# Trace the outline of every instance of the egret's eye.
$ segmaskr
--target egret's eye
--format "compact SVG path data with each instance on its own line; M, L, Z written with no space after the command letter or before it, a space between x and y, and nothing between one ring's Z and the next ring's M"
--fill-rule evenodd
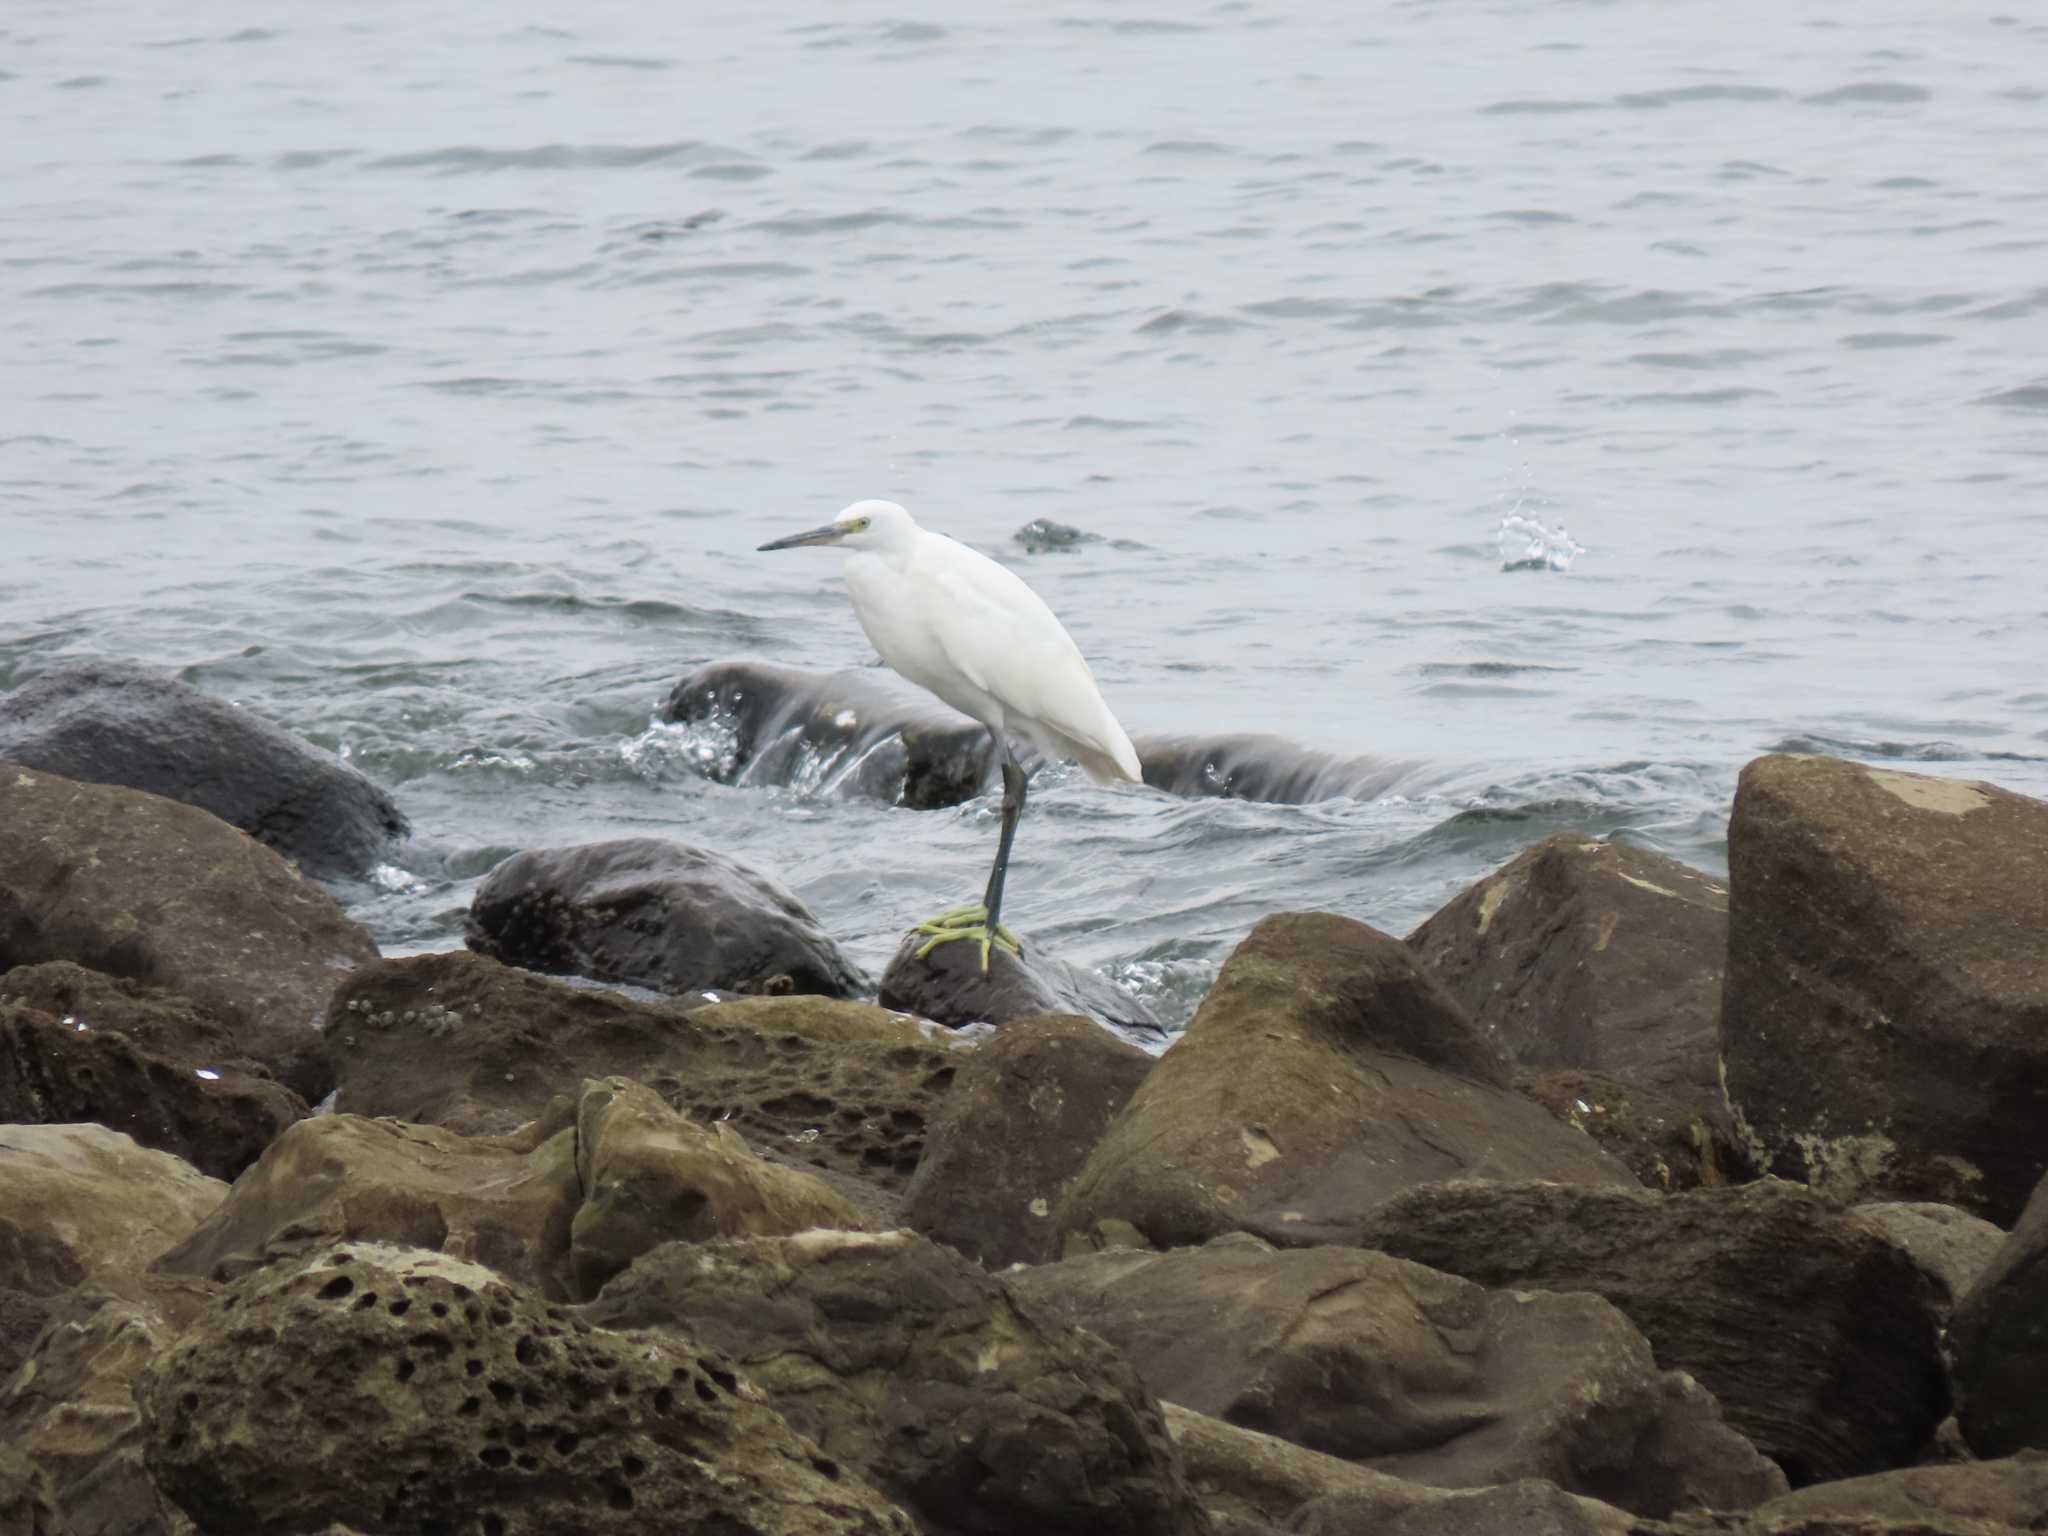
M851 533L858 533L864 531L869 527L871 519L864 517L851 520L847 531Z

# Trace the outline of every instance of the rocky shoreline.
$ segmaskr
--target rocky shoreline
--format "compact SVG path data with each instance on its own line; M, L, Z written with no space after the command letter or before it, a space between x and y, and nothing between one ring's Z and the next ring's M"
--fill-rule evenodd
M1778 754L1745 769L1732 810L1726 883L1645 851L1568 833L1532 846L1401 939L1331 912L1273 913L1251 929L1179 1036L1091 972L998 951L984 979L956 944L864 976L784 886L725 852L648 839L519 853L478 890L462 952L387 959L318 882L358 877L407 827L387 793L281 731L146 669L113 662L55 670L0 697L0 1533L459 1536L628 1531L1498 1536L1683 1533L1981 1536L2048 1529L2048 805L1995 787ZM828 678L726 662L677 684L670 718L724 720L745 763L794 746L837 757L863 790L914 808L958 803L983 782L985 739ZM1283 800L1378 793L1406 768L1223 736L1138 744L1155 789Z

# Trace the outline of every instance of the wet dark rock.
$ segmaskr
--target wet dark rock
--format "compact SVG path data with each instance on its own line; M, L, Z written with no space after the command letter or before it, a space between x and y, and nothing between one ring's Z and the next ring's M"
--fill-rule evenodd
M1064 1201L1056 1224L1064 1242L1080 1248L1140 1240L1162 1248L1197 1243L1230 1230L1249 1230L1288 1246L1350 1240L1371 1208L1414 1184L1465 1176L1544 1178L1634 1187L1630 1173L1584 1137L1509 1089L1505 1066L1403 944L1358 922L1328 914L1285 914L1263 920L1233 953L1182 1038L1163 1056L1097 1145Z
M44 1470L10 1445L0 1442L0 1532L7 1536L73 1536L74 1529L59 1510L52 1485Z
M1177 795L1194 798L1231 798L1262 803L1303 804L1341 798L1374 799L1413 775L1419 766L1412 761L1369 757L1344 758L1305 749L1274 735L1237 734L1202 737L1154 735L1135 740L1146 785Z
M1008 1283L1025 1301L1108 1340L1125 1354L1153 1392L1172 1402L1412 1481L1445 1488L1475 1488L1534 1476L1647 1516L1684 1508L1746 1508L1785 1490L1784 1475L1722 1421L1718 1404L1688 1376L1660 1368L1646 1341L1617 1309L1596 1297L1501 1293L1376 1252L1333 1247L1280 1251L1240 1234L1175 1253L1106 1252L1019 1272Z
M1548 838L1472 886L1409 936L1409 945L1509 1062L1518 1068L1587 1070L1678 1099L1698 1111L1721 1108L1717 1064L1721 982L1727 947L1727 894L1725 886L1665 856L1573 833Z
M2011 1225L2048 1161L2048 805L1989 785L1907 774L1829 758L1774 756L1752 762L1741 775L1729 835L1732 884L1728 972L1722 1019L1727 1101L1757 1165L1855 1199L1934 1200Z
M0 971L57 960L182 994L229 1031L239 1054L259 1061L310 1104L329 1091L318 1060L318 1021L335 987L351 968L377 957L368 932L345 917L332 898L274 853L205 811L127 788L85 784L0 763Z
M0 1379L0 1445L15 1445L48 1473L57 1503L74 1530L87 1536L194 1536L191 1521L161 1496L144 1462L144 1438L133 1389L143 1369L212 1304L213 1286L154 1275L143 1277L127 1297L86 1289L59 1302L23 1368L9 1380Z
M1016 530L1012 538L1028 553L1034 554L1057 550L1071 549L1082 545L1102 542L1102 537L1073 526L1042 517L1032 520Z
M917 952L931 937L914 929L903 937L882 978L879 999L882 1005L955 1027L977 1022L999 1024L1047 1014L1076 1014L1090 1017L1131 1042L1159 1046L1167 1039L1165 1027L1141 1000L1096 973L1046 953L1025 937L1021 956L992 945L988 971L982 971L979 944L958 940L942 943L921 959Z
M140 1145L175 1154L211 1176L231 1181L288 1125L309 1112L304 1101L238 1052L228 1031L202 1010L174 993L112 978L66 963L17 968L0 977L0 1122L27 1124L94 1121L132 1136Z
M318 879L361 875L410 829L389 793L349 766L247 710L157 670L122 660L58 666L0 697L0 759L83 782L126 786L203 809L289 858Z
M710 765L710 776L727 783L786 784L803 777L833 783L841 790L923 810L957 805L978 796L994 769L993 747L984 728L932 700L911 696L863 672L816 673L748 661L711 663L677 683L662 713L671 722L712 724L733 734L730 756Z
M0 1380L16 1368L36 1332L68 1294L86 1286L129 1293L153 1260L194 1231L227 1195L228 1185L199 1173L179 1158L138 1146L131 1138L96 1124L0 1126L0 1298L6 1298L7 1331L0 1341Z
M1700 1187L1717 1187L1749 1178L1751 1172L1721 1123L1725 1116L1701 1112L1696 1097L1679 1098L1599 1074L1567 1069L1536 1072L1519 1070L1513 1079L1516 1089L1566 1124L1583 1132L1629 1169L1645 1187L1670 1192Z
M617 1077L584 1081L577 1096L518 1136L466 1138L436 1127L334 1114L301 1122L281 1137L206 1220L159 1261L165 1272L227 1281L263 1263L331 1242L362 1239L444 1251L473 1259L555 1300L586 1298L641 1253L665 1242L861 1224L857 1210L810 1174L766 1162L727 1126L705 1126L683 1118L642 1085Z
M532 970L629 983L671 994L692 994L716 988L745 994L790 993L845 997L864 993L869 985L792 893L756 870L711 850L655 839L630 839L517 854L496 867L475 892L464 939L471 950Z
M1800 1185L1770 1181L1670 1195L1562 1184L1461 1182L1417 1187L1380 1206L1358 1225L1352 1241L1491 1286L1594 1293L1614 1303L1646 1335L1661 1365L1689 1372L1720 1401L1729 1424L1782 1466L1794 1486L1892 1468L1919 1452L1950 1407L1941 1346L1942 1287L1904 1249Z
M738 1380L729 1362L677 1332L619 1333L593 1327L484 1268L436 1252L349 1242L258 1272L229 1288L216 1308L145 1371L138 1394L149 1432L149 1464L165 1491L207 1531L294 1532L345 1519L381 1532L484 1531L513 1536L701 1531L787 1536L915 1532L907 1518L787 1425Z
M1123 1359L1096 1336L1037 1317L968 1259L906 1232L873 1235L815 1232L792 1237L663 1248L641 1259L579 1316L604 1328L679 1329L733 1359L787 1421L914 1513L933 1536L1095 1536L1202 1532L1207 1522L1188 1488L1158 1406Z
M2015 1227L1956 1310L1950 1331L1961 1428L1972 1450L1981 1456L2000 1456L2024 1449L2048 1449L2048 1297L2048 1179L2041 1181Z
M1053 1257L1053 1210L1092 1148L1153 1065L1154 1057L1113 1037L1093 1022L1069 1014L1017 1020L969 1053L929 1132L925 1153L904 1195L903 1223L992 1269L1015 1263L1039 1263Z
M767 1155L826 1174L850 1176L884 1192L900 1191L923 1153L928 1122L949 1089L961 1058L940 1032L872 1006L813 997L754 998L689 1009L635 1001L602 989L571 986L470 953L450 952L380 962L355 973L333 1000L325 1036L339 1088L335 1109L360 1116L393 1116L477 1135L509 1132L543 1114L555 1096L573 1091L585 1076L626 1075L645 1083L698 1121L725 1121Z

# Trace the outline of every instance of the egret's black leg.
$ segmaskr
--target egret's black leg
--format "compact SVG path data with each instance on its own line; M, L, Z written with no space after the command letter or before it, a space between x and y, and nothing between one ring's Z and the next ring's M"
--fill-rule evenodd
M991 872L983 904L986 910L985 923L991 931L997 929L1007 868L1016 828L1026 799L1027 776L1001 732L991 730L990 735L997 749L1004 785L1001 828L997 853Z
M1018 939L998 922L1009 855L1026 796L1027 775L999 730L989 731L1002 772L1004 791L998 849L982 905L959 908L919 925L917 931L931 936L916 952L921 959L942 943L963 939L973 940L979 947L982 971L987 972L992 945L1003 947L1015 954L1022 953Z

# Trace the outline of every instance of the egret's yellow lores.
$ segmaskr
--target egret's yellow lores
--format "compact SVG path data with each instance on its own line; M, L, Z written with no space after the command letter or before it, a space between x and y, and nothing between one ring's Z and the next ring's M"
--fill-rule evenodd
M999 922L1006 868L1026 793L1026 776L1009 738L1020 737L1049 759L1074 758L1100 783L1139 782L1141 766L1128 737L1113 717L1075 643L1045 603L1012 571L953 540L920 527L902 506L868 499L852 505L832 524L762 544L762 551L808 546L839 546L846 551L844 575L859 622L886 666L987 727L1001 765L1004 789L999 845L982 904L955 909L919 926L930 937L919 955L944 942L963 938L978 942L985 972L992 942L1019 953L1017 938Z

